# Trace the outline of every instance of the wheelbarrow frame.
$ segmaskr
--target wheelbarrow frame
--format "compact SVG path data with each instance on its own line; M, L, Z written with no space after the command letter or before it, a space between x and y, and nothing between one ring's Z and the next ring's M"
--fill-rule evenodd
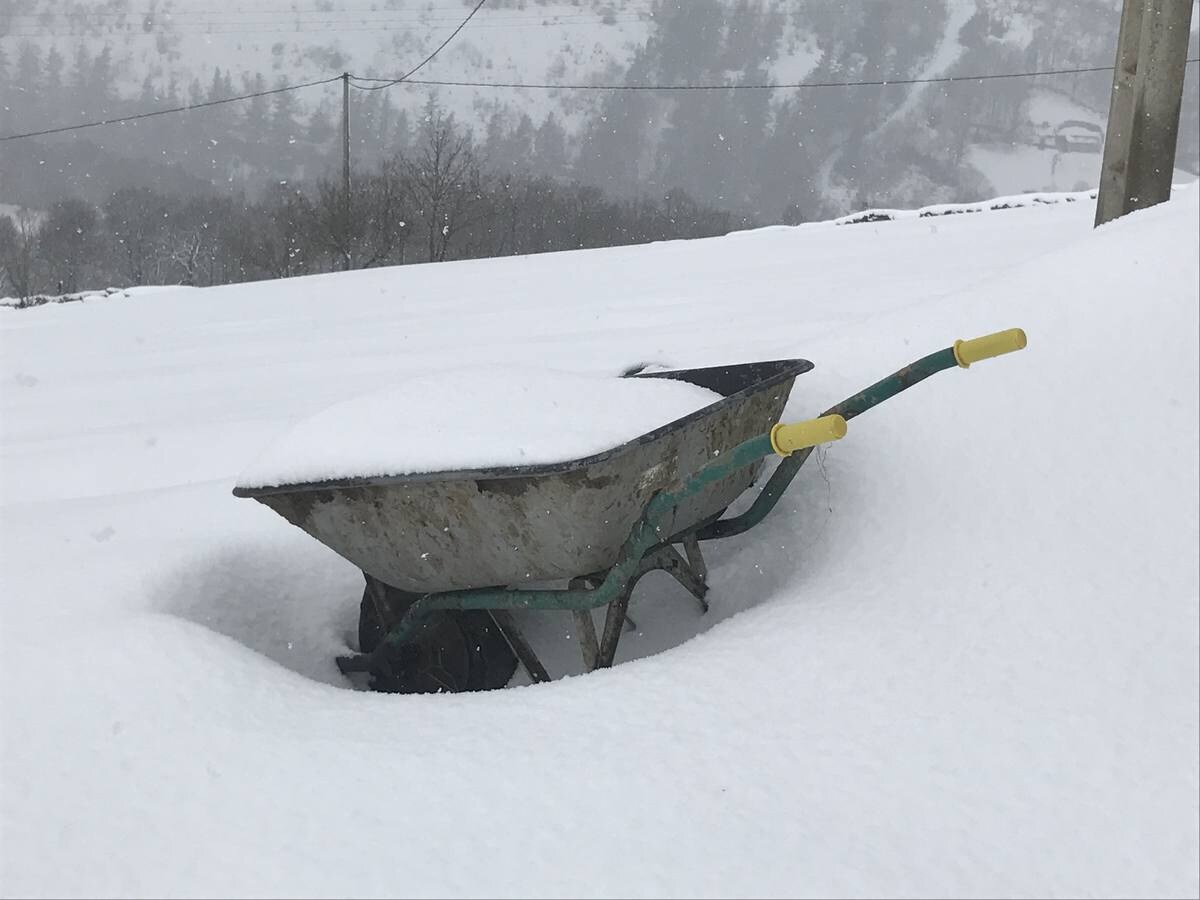
M678 487L654 492L630 532L614 564L605 571L576 575L566 589L528 590L503 587L437 592L411 596L411 604L398 622L393 623L373 651L337 658L342 673L368 672L385 679L392 675L389 659L411 637L430 613L439 610L488 610L533 681L548 680L548 673L509 615L516 610L571 610L575 615L586 669L611 667L627 617L628 604L637 581L650 571L667 570L704 605L707 589L705 569L700 542L738 536L761 522L772 511L813 450L811 445L790 453L776 441L777 424L771 431L745 441L686 477ZM850 420L938 372L1025 347L1025 335L1017 328L942 349L910 364L835 405L821 415ZM747 511L729 518L714 517L672 534L664 528L674 510L712 484L775 453L784 456ZM607 606L603 635L597 642L589 610ZM682 544L683 554L674 548Z

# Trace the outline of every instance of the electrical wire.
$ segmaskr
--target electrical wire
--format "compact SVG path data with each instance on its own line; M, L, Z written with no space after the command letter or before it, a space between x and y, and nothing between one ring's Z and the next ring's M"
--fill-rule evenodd
M277 17L257 20L229 21L216 20L190 21L162 28L147 28L135 21L101 26L100 31L105 36L115 36L125 40L136 38L180 37L201 35L256 34L365 31L404 28L433 27L460 22L460 18L427 18L397 17L396 13L384 11L375 17L354 15L338 19L297 18L289 21ZM618 15L603 16L592 13L572 13L533 15L507 15L498 13L476 24L476 29L494 29L544 27L567 28L650 21L648 13L624 12ZM30 24L17 26L26 30L8 32L9 37L42 38L72 38L97 36L96 30L79 27L64 31L45 31Z
M299 26L279 26L269 23L254 23L264 27L217 27L199 26L186 29L156 30L152 31L104 32L104 38L115 37L120 40L225 36L239 36L324 33L335 34L413 30L431 25L428 21L406 20L368 20L356 23L328 22L304 22ZM486 20L477 24L474 29L482 31L511 29L611 27L622 24L646 21L636 15L609 19L594 19L586 21L568 21L522 20L518 21ZM51 33L33 31L26 33L13 33L6 36L33 39L48 38L63 39L93 38L98 36L84 31Z
M616 85L548 84L517 82L489 82L454 80L410 79L407 75L418 70L435 57L469 21L470 15L440 46L407 74L397 79L388 79L349 75L350 83L360 91L378 91L403 83L426 86L459 86L488 88L555 90L628 91L788 90L815 88L841 88L962 82L1106 72L1111 72L1114 67L1110 66L1003 73L866 81L840 81L715 85ZM0 142L52 135L107 125L123 123L206 108L289 92L340 81L343 75L285 86L237 96L37 131L0 136ZM354 82L380 82L365 88ZM1200 58L1190 58L1184 61L1188 65L1200 62ZM481 0L473 12L478 10L487 0Z
M144 20L153 19L170 20L198 16L245 16L274 15L284 17L299 15L362 14L390 14L431 12L453 14L452 20L458 22L464 3L442 5L424 4L394 9L388 8L381 9L378 4L357 7L341 6L331 9L318 6L298 7L293 4L283 7L270 8L261 3L255 3L250 8L228 9L187 9L146 13L106 10L90 10L77 12L73 14L58 13L56 18L75 19L95 19L99 18ZM35 23L42 21L43 15L32 13L13 13L12 19L25 19ZM591 13L545 13L545 15L585 15ZM635 5L635 0L624 0L623 6ZM640 0L651 5L654 0Z
M351 76L351 82L381 82L369 87L353 85L361 91L379 90L402 83L415 85L544 90L610 91L711 91L734 90L789 90L815 88L841 88L966 82L1108 72L1113 71L1113 66L1088 67L1004 73L871 80L780 83L707 84L695 85L662 85L570 84L452 80L412 79L406 76L395 79L375 77ZM1188 64L1200 62L1200 57L1186 60Z
M210 107L293 91L341 80L343 76L335 76L330 78L293 85L287 85L276 88L229 98L214 100L167 109L153 111L80 124L11 135L0 136L0 142L50 135L113 124L117 124L165 115ZM480 0L469 13L437 48L399 79L367 90L380 90L398 83L410 75L418 71L438 55L464 28L488 0Z
M50 135L114 124L123 123L232 103L299 90L310 87L332 83L343 79L339 76L297 84L284 86L237 96L174 107L96 121L31 132L0 136L0 142Z
M485 4L488 0L480 0L477 4L450 35L431 53L414 67L398 78L390 81L380 80L387 82L373 87L357 88L360 90L369 91L382 90L403 82L422 68L432 60L458 35Z

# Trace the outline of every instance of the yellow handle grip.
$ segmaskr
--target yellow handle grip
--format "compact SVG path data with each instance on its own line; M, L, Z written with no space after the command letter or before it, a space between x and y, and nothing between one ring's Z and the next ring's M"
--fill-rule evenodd
M972 363L1026 348L1027 341L1025 333L1022 329L1014 328L969 340L957 340L952 348L959 367L967 368Z
M772 429L770 435L771 444L774 451L781 456L788 456L793 452L840 439L847 434L847 422L841 415L833 414L810 420L789 424L776 424Z

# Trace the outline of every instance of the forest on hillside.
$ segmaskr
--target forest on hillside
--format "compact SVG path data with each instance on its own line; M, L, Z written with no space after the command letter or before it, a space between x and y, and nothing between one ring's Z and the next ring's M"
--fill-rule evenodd
M120 188L98 205L77 197L56 200L42 216L21 210L12 218L0 214L0 291L25 299L41 294L60 295L107 285L177 284L202 286L379 266L532 253L719 235L746 224L727 211L701 205L681 190L668 191L659 199L613 200L596 188L562 179L487 168L470 134L431 101L409 145L369 171L354 173L348 195L341 182L322 179L304 188L282 183L256 198L203 189L193 193L163 193L147 187Z

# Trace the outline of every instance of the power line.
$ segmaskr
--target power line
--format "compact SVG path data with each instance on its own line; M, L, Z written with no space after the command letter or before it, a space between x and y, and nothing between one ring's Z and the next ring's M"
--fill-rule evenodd
M488 0L480 0L477 4L450 35L430 54L418 64L399 78L372 88L358 88L362 90L382 90L404 81L417 72L438 55L464 28L485 4Z
M679 91L768 90L819 88L840 88L961 82L1092 73L1113 71L1111 66L1023 72L868 81L813 82L716 85L604 85L461 81L451 80L411 79L407 75L394 79L351 76L352 81L381 82L370 87L354 86L363 91L381 90L402 83L426 86L456 86L516 89L618 91ZM206 108L328 84L341 80L341 75L227 98L38 131L0 136L0 142L45 136ZM409 73L415 72L435 57L469 21L469 16L438 48ZM1200 62L1200 58L1190 58L1185 61L1188 65ZM481 0L471 15L487 1Z
M54 14L56 19L85 19L106 18L143 20L150 19L170 20L198 16L244 16L273 15L283 17L314 14L388 14L412 12L454 13L453 20L458 22L463 4L427 5L412 8L380 9L378 5L350 7L342 5L332 9L321 6L297 7L293 5L271 8L258 3L249 8L225 9L184 9L152 14L106 10L87 10L72 14L62 13ZM44 16L34 13L14 13L12 18L40 22ZM556 16L579 15L588 13L566 13L544 12L535 15ZM625 0L623 6L633 5L636 0ZM650 5L654 0L639 0ZM503 14L501 9L494 12L498 15Z
M47 33L43 32L12 33L7 36L30 39L51 38L64 39L98 37L116 37L122 40L219 36L330 33L388 32L428 26L429 22L398 20L367 20L363 22L319 22L305 20L298 26L276 25L272 23L251 23L253 27L243 27L235 23L217 23L211 27L206 24L166 30L115 32L109 31L99 35L84 31ZM627 23L638 23L645 21L636 15L616 18L599 18L583 21L508 20L509 17L478 23L474 30L494 30L544 28L610 27Z
M292 20L277 18L236 21L216 19L186 22L161 28L147 28L136 23L122 23L125 27L114 25L98 26L101 34L126 38L220 34L293 33L313 30L332 31L353 31L383 29L390 26L427 27L459 23L459 17L416 18L399 16L394 12L383 11L374 15L352 15L336 19L322 18L315 19L298 17ZM512 15L496 14L476 24L476 28L559 27L574 27L652 21L647 13L625 12L619 15L599 15L592 13L562 13L535 15ZM9 32L9 36L31 38L60 38L94 36L97 29L78 26L66 31L46 31L29 24L17 26L26 30Z
M184 20L176 23L166 19L159 22L148 17L124 14L110 22L90 22L73 20L46 22L39 21L17 22L15 27L48 34L48 29L59 26L100 28L143 27L149 22L168 28L179 27L197 27L213 24L287 24L296 22L363 21L400 20L424 25L458 23L462 20L461 11L455 14L424 10L378 10L367 12L349 12L310 10L288 15L274 15L266 11L251 12L246 14L255 18L239 18L236 12L215 12L205 18ZM483 21L534 21L607 18L606 14L592 11L531 13L518 11L510 13L497 10L491 12ZM640 16L650 20L655 18L650 11L624 10L620 14Z
M0 142L43 136L132 121L204 108L298 90L309 87L326 84L341 80L343 76L335 76L330 78L293 85L287 85L276 88L218 100L214 100L183 106L68 126L12 135L0 136ZM363 90L377 90L392 86L418 71L439 54L463 29L488 0L480 0L469 13L437 48L401 78L375 88L367 88Z
M117 124L171 114L211 107L304 89L310 87L327 84L340 80L341 76L291 85L286 85L275 88L227 98L208 101L96 121L26 133L0 136L0 142L50 135L113 124Z
M877 86L898 86L939 83L951 83L1109 72L1113 70L1113 66L1088 67L1004 73L873 80L772 83L669 85L559 84L545 83L412 79L406 75L396 79L352 76L352 80L366 82L383 82L370 87L354 86L363 91L380 90L402 83L426 86L452 86L513 89L603 91L710 91L733 90L785 90L816 88L843 88ZM1186 63L1200 62L1200 58L1188 59Z

